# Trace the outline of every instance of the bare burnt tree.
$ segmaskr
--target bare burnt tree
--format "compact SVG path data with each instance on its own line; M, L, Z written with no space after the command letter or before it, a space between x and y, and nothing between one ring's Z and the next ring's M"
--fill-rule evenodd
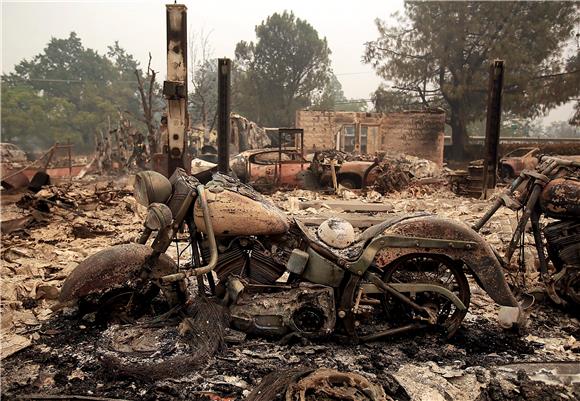
M190 47L191 82L193 87L193 91L190 97L193 121L201 124L203 128L205 141L209 141L209 134L214 128L217 116L216 102L217 102L217 80L216 62L213 58L213 49L209 42L210 33L206 34L202 31L191 35L189 43Z
M149 149L150 155L159 152L159 143L158 132L155 127L154 120L153 93L155 89L156 75L157 73L151 67L151 61L152 57L150 52L149 55L149 59L147 69L147 74L143 79L140 70L135 70L135 74L137 78L138 88L140 94L143 113L143 117L141 120L147 125L148 135L147 137L149 145ZM149 84L145 88L145 83Z

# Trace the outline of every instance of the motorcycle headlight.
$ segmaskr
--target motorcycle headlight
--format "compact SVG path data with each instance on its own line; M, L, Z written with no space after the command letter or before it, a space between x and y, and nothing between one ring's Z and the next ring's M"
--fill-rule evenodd
M172 221L172 213L170 209L167 205L160 203L152 203L148 208L147 216L144 224L149 230L155 231L164 229L170 225Z
M134 196L137 202L142 205L148 206L152 203L165 203L169 198L172 192L172 186L169 180L161 174L154 171L144 171L136 174L134 188Z

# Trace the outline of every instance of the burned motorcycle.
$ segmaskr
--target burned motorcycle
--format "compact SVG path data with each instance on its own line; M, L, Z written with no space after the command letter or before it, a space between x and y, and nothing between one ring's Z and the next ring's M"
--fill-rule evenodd
M518 304L505 281L500 260L480 235L462 223L426 214L395 216L367 229L355 238L352 226L340 219L329 219L316 230L311 230L297 219L287 216L250 187L229 176L217 173L205 185L179 168L170 179L151 171L138 173L135 182L135 199L149 208L138 243L114 246L97 253L79 264L64 283L60 297L62 305L97 297L106 311L122 309L127 315L138 316L161 298L169 308L187 304L195 291L188 289L189 278L197 277L197 296L211 295L227 306L233 327L247 333L281 336L294 333L306 337L322 337L332 333L360 341L369 341L397 334L429 328L441 328L449 337L459 328L469 306L471 293L465 273L472 274L476 282L499 304L518 309ZM191 260L186 263L176 262L165 253L173 240L183 240L187 233L187 246L191 247Z
M514 232L502 262L506 267L510 263L516 250L524 244L524 236L527 223L531 222L534 244L538 257L541 280L546 287L548 296L558 304L580 305L580 162L547 156L543 156L535 170L525 170L512 183L480 220L472 227L478 232L502 206L521 212ZM539 222L542 217L549 221L542 230ZM554 268L553 272L549 274L548 261L551 261Z

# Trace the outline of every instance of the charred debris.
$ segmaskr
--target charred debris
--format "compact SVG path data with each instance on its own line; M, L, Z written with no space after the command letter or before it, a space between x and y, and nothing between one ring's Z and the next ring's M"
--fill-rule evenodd
M262 195L235 178L213 173L205 195L217 214L217 198L231 197L221 213L257 201L278 221L285 238L256 241L218 239L216 273L201 280L189 275L180 291L161 290L178 298L182 289L189 295L172 310L161 296L145 290L132 310L132 296L122 286L95 292L78 304L65 305L66 280L101 263L111 269L104 276L91 278L87 283L99 286L129 268L137 274L151 256L154 244L138 245L151 213L141 203L133 175L102 176L89 172L83 177L42 186L38 191L9 190L2 198L2 390L9 398L115 400L121 399L280 400L346 399L365 400L428 400L573 399L578 396L579 321L575 314L578 258L578 167L572 158L544 158L509 186L499 186L488 200L457 194L455 171L418 157L402 154L369 157L340 151L315 152L308 169L328 176L318 190L305 189L301 184L267 187ZM383 325L371 311L382 301L355 289L351 307L359 313L351 326L344 325L333 287L337 271L322 275L300 260L320 257L327 248L341 260L359 252L360 240L386 234L400 239L412 229L399 221L401 215L415 220L423 239L430 231L449 240L497 249L504 264L498 268L524 312L502 308L471 278L457 281L459 298L470 307L456 325L449 319L454 334L450 339L434 326L413 326L412 314L396 306L392 296L387 306L396 323ZM211 261L211 250L201 243L197 253L187 245L189 228L176 233L154 270L164 266L162 275L187 272ZM425 282L418 270L409 278L403 266L444 266L439 258L407 258L405 264L387 269L393 283ZM227 222L236 220L235 228L250 226L259 236L260 219L249 208L212 225L218 234L231 229ZM365 164L365 188L350 187L340 182L341 171L351 163ZM400 256L405 248L388 248L375 254L376 263L394 266L387 261ZM458 222L479 232L465 231L454 240L443 233ZM285 249L301 249L300 240L319 244L314 250L287 254ZM206 238L202 208L194 212L194 223ZM368 313L379 332L366 331L363 319ZM289 274L307 278L309 283L288 281ZM297 232L284 228L292 220L300 223ZM461 252L460 247L444 250L445 256ZM437 299L416 297L422 306ZM428 220L436 215L447 220L446 224ZM94 261L100 250L109 262ZM211 173L211 164L197 176ZM543 213L525 216L526 209ZM535 242L539 234L548 244ZM471 294L462 299L462 290Z
M243 290L229 309L195 296L191 305L177 314L169 314L157 320L104 325L99 310L81 316L73 309L55 310L63 283L79 263L102 248L135 242L141 233L146 211L134 198L130 178L109 180L91 174L79 181L43 187L39 192L18 194L18 202L3 201L2 301L3 359L2 389L9 397L29 399L75 399L73 395L96 399L323 399L434 399L441 396L458 399L572 399L577 396L578 331L580 326L574 314L550 300L552 292L544 283L532 231L524 231L525 241L504 271L511 288L518 288L526 297L526 327L519 332L502 329L495 303L472 283L471 306L461 328L449 341L436 332L410 333L379 341L358 344L337 337L315 338L291 335L287 328L273 336L255 332L256 316L299 309L297 302L325 306L324 292L313 292L316 302L299 292L287 299L282 291L263 295ZM490 201L458 196L440 175L439 181L428 183L411 182L407 187L382 194L371 185L363 191L340 186L335 194L299 189L276 191L267 197L289 216L295 216L316 236L317 227L331 217L351 222L356 235L396 214L426 212L475 225L489 207ZM510 238L518 222L516 212L501 207L479 231L487 243L499 250L509 249ZM240 249L223 253L228 269L243 269L245 259ZM174 243L166 253L182 265L191 261L190 251L183 252L185 245ZM544 234L561 240L553 245L556 251L567 246L563 240L571 228L555 226ZM304 308L299 324L316 325L315 311ZM266 265L256 264L258 278L271 271ZM578 262L563 255L574 255L568 251L561 255L564 267ZM557 210L564 205L559 196L548 209ZM548 275L563 271L550 261ZM254 250L256 257L267 259L263 251ZM198 289L193 278L190 290L194 295ZM241 287L233 281L229 283L230 291ZM206 292L211 284L204 279Z

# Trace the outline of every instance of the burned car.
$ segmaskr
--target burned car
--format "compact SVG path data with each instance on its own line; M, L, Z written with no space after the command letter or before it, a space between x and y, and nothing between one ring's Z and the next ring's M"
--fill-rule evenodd
M309 169L310 162L306 160L298 150L294 149L271 149L265 149L247 150L232 158L230 162L231 169L242 182L248 183L260 191L267 191L277 187L303 187L304 174L300 174Z
M511 151L502 157L499 162L499 173L501 178L506 179L512 179L520 175L523 170L534 170L538 164L540 149L533 147L522 147Z
M376 176L373 172L367 173L376 164L372 161L350 160L350 156L343 152L334 151L332 156L325 152L318 152L313 155L303 156L298 149L293 148L279 149L259 149L245 151L232 158L230 165L231 169L242 182L251 184L255 188L262 192L267 192L277 187L311 189L329 187L333 185L331 169L333 164L336 172L337 183L348 188L361 188L364 180L367 185L371 184Z
M376 179L379 170L376 168L378 164L378 160L364 160L362 155L356 156L342 151L334 150L317 151L312 158L312 163L310 168L317 177L322 186L330 187L333 185L332 178L332 166L335 166L337 183L349 189L358 189L368 185L372 185Z

